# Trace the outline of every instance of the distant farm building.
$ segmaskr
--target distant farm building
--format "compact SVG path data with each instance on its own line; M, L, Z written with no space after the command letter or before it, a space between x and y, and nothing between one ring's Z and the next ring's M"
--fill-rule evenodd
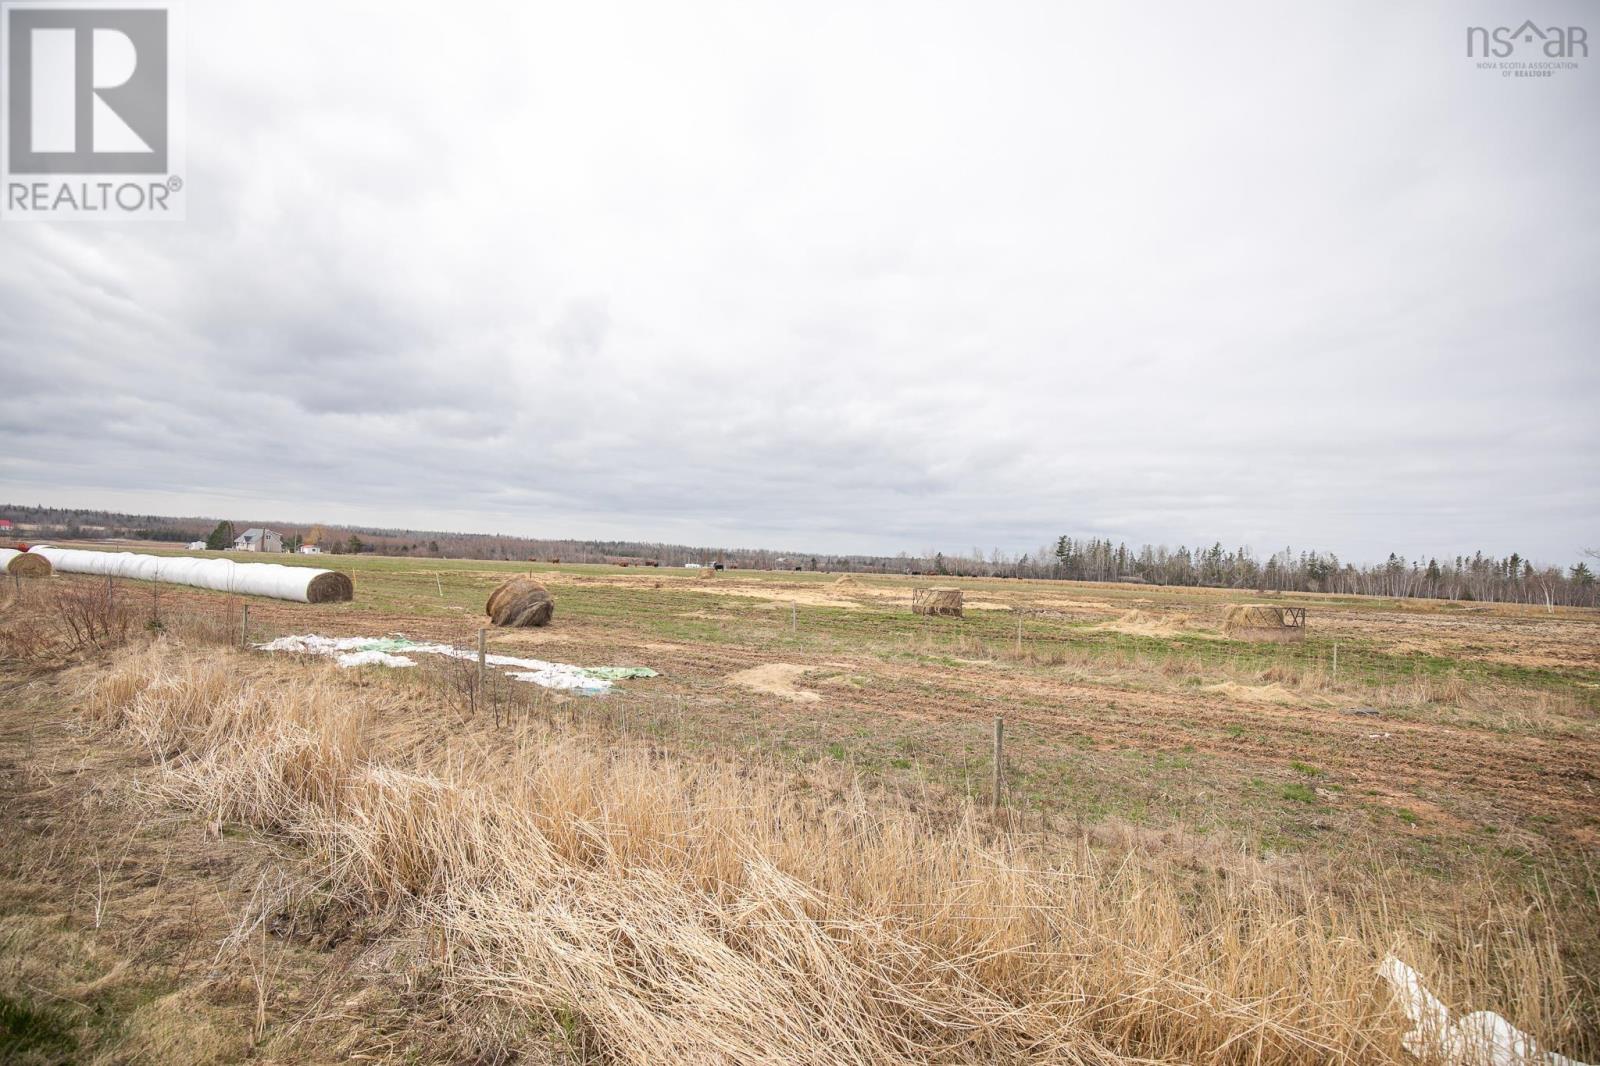
M322 550L319 546L313 545L303 545L298 550L299 554L306 555L318 555L322 554Z
M205 540L190 541L187 545L187 550L194 551L199 551L206 550L207 545Z
M234 541L233 550L278 553L283 552L282 536L278 532L259 528L253 528L247 530Z
M5 519L0 519L0 532L6 532L8 533L13 531L13 524L11 520Z

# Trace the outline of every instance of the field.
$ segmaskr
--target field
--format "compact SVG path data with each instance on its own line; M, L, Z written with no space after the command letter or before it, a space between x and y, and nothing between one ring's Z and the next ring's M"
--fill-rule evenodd
M34 587L7 605L4 795L28 816L10 827L7 938L0 946L0 1005L108 1061L138 1036L146 1003L184 997L161 1040L237 1031L264 1058L464 1059L788 1061L1406 1061L1399 1020L1371 973L1385 950L1400 950L1457 1006L1497 1010L1568 1055L1600 1055L1600 877L1600 614L1555 608L1294 595L1274 600L1308 609L1303 644L1248 643L1221 637L1222 608L1256 593L1127 585L673 570L340 556L310 561L352 573L356 601L318 606L251 600L248 635L399 636L475 648L486 594L509 574L535 572L558 602L551 628L489 635L490 653L658 670L590 699L498 679L484 692L450 665L341 671L299 657L236 652L241 601L215 593L129 583L114 592L136 620L126 648L87 649L18 633L48 627L59 606ZM511 795L542 811L520 788L546 773L601 807L571 817L605 827L604 861L749 912L756 856L801 885L830 963L808 962L776 990L731 966L691 1011L547 958L536 981L522 962L549 949L505 916L530 903L449 895L434 881L390 883L328 837L327 801L244 774L233 721L175 725L176 708L137 693L202 682L222 700L261 690L310 693L288 715L322 703L364 707L360 759L437 777L489 804ZM386 967L390 983L329 973L416 937L439 937L427 966ZM268 936L259 887L274 876L297 886L274 904L345 932ZM691 808L712 796L740 812L660 826L629 806L651 789ZM1070 871L1095 898L1093 946L1077 943L1041 913L1087 905L1060 886ZM964 619L912 615L912 587L936 583L964 587ZM17 960L45 930L85 972L69 976ZM167 878L199 916L181 929L147 896ZM1004 804L991 808L995 718L1005 720ZM770 1027L765 1044L712 1035L742 1019ZM733 987L765 1007L721 1015L710 1002ZM196 955L234 953L196 990ZM139 1001L85 1008L131 981ZM877 956L899 960L893 973L852 969ZM934 852L951 864L935 878L915 858ZM57 576L54 588L99 588L94 579ZM746 933L717 940L761 958ZM317 1041L332 1028L343 1034L337 1053ZM608 915L640 903L606 895ZM858 1010L836 1004L884 987ZM87 845L64 849L68 823ZM367 1007L344 1002L371 983ZM984 886L954 901L949 886Z

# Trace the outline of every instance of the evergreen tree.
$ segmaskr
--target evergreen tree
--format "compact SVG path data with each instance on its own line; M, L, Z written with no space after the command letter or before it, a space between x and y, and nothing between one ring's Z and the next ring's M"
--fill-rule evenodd
M236 538L236 534L232 523L226 520L219 522L206 539L206 546L208 550L226 550L231 548Z

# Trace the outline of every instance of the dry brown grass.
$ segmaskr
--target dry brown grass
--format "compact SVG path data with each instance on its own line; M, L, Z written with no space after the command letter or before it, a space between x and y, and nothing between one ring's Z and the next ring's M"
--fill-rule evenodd
M354 687L327 670L270 664L229 651L189 651L161 641L124 654L88 688L84 715L137 741L161 767L158 791L213 818L274 830L304 845L339 893L367 908L395 908L420 926L445 996L537 1020L601 1060L621 1062L1403 1062L1399 1020L1374 976L1383 953L1398 947L1456 1002L1494 1007L1556 1046L1573 1035L1572 991L1555 936L1525 899L1461 929L1413 927L1400 906L1388 916L1385 884L1369 885L1370 908L1347 907L1293 874L1244 861L1204 868L1078 845L1049 852L972 812L941 825L849 789L829 790L769 767L665 754L649 746L553 733L534 718L521 722L509 740L479 743L438 719L387 713L381 693Z
M1097 624L1094 628L1101 631L1118 632L1136 636L1155 637L1166 637L1180 634L1203 636L1215 636L1216 634L1199 625L1190 614L1176 612L1163 616L1136 609L1124 613L1115 619Z
M1043 641L1030 642L1019 652L1011 642L961 634L950 640L921 636L905 645L905 650L922 655L956 654L976 660L996 660L1036 667L1062 667L1072 678L1093 683L1188 692L1197 684L1205 691L1225 692L1276 685L1274 701L1281 702L1286 693L1309 705L1366 704L1387 708L1420 710L1444 707L1488 715L1514 729L1557 734L1570 731L1595 717L1581 699L1568 693L1534 690L1459 676L1412 675L1375 686L1348 671L1334 676L1326 662L1264 664L1247 658L1217 661L1179 650L1120 647L1104 648ZM1184 614L1162 622L1137 611L1096 626L1092 629L1148 636L1179 634L1203 638L1210 635Z

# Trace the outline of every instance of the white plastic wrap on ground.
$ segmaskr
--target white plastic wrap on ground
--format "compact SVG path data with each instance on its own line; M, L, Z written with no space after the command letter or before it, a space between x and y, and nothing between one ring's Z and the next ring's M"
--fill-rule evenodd
M35 546L31 551L48 559L57 571L172 583L233 593L308 603L309 584L326 570L269 563L239 563L223 558L163 557L123 552L108 552Z
M1416 971L1391 954L1383 962L1379 972L1390 984L1400 1005L1413 1025L1402 1041L1408 1051L1422 1059L1438 1059L1456 1066L1585 1066L1573 1059L1541 1049L1534 1038L1511 1025L1504 1017L1489 1011L1472 1012L1452 1021L1452 1011L1427 989Z
M330 638L312 635L283 637L254 646L259 650L274 652L290 652L321 655L334 658L338 666L344 668L368 665L381 665L393 668L415 667L416 661L408 657L365 648L375 642L373 638Z
M431 654L476 661L476 651L456 648L448 644L403 642L403 654L388 652L372 646L386 644L383 639L366 637L331 638L313 635L283 637L255 646L262 651L306 653L333 657L340 667L380 665L396 668L416 666L412 654ZM487 665L519 668L507 674L512 678L549 688L589 695L609 692L614 685L611 681L592 676L580 666L492 654L485 656Z

